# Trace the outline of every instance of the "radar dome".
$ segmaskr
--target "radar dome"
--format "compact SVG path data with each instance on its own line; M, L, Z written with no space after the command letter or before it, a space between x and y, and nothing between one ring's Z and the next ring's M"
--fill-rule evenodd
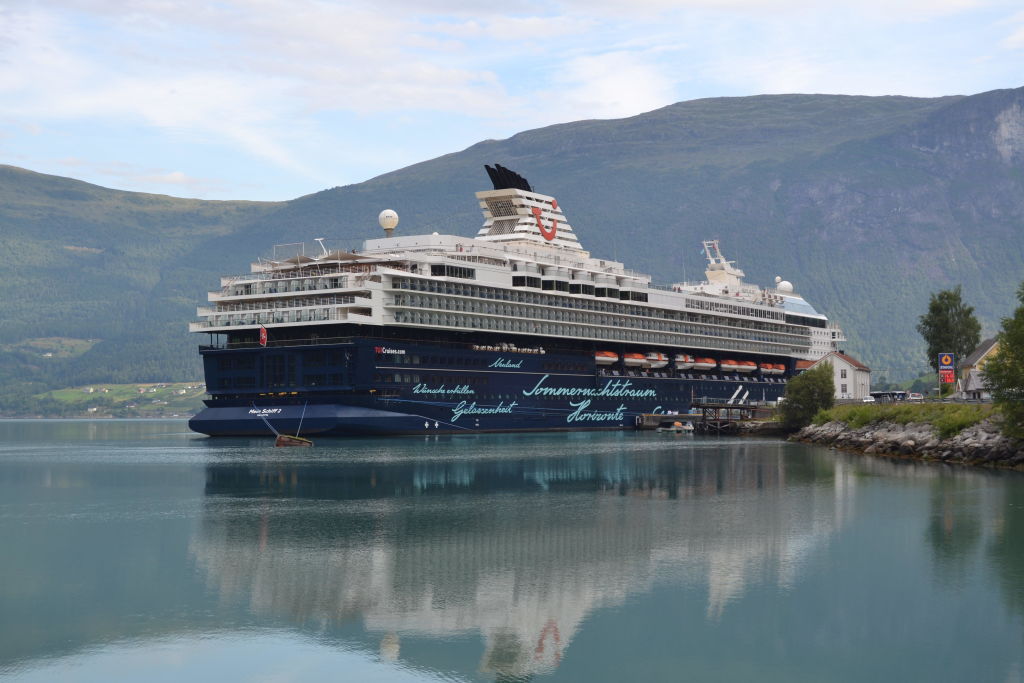
M779 292L787 293L791 293L795 290L791 282L784 280L782 280L777 283L777 288Z
M394 210L386 209L379 214L378 219L380 226L389 234L398 225L399 219L398 215Z

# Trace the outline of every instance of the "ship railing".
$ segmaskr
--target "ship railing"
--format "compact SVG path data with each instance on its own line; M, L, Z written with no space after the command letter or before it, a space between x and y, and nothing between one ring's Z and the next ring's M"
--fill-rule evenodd
M234 304L220 303L216 308L203 307L210 311L204 315L213 315L223 313L283 309L297 309L330 305L350 304L355 303L356 295L344 295L340 296L308 298L253 302L245 302Z
M691 409L697 409L706 406L713 406L740 409L748 408L771 407L777 403L773 401L753 400L745 400L737 399L733 400L716 397L703 396L691 399Z
M268 340L266 344L268 348L304 346L350 344L354 341L354 337L309 337L311 338L297 339ZM216 344L199 345L200 351L258 348L263 346L257 341L246 341L242 342L224 342Z
M241 282L294 279L299 279L313 277L322 277L343 274L364 274L374 272L378 265L386 265L375 262L330 266L319 263L302 264L300 273L295 270L256 272L243 275L233 276L221 279L234 284ZM388 263L386 267L403 269L397 264Z
M386 344L391 345L402 345L400 344L438 346L447 348L504 353L515 353L544 354L548 352L543 346L520 347L510 343L496 342L490 345L474 343L394 337L386 339ZM347 337L314 337L298 339L284 339L280 340L268 339L267 347L280 347L349 344L366 337ZM236 342L222 342L213 344L199 345L199 350L218 350L248 348L258 348L262 346L256 341ZM212 333L223 334L223 332L210 331Z
M358 312L358 309L336 309L318 310L313 307L291 309L282 313L272 311L250 311L247 315L236 313L225 313L226 316L245 316L240 319L220 319L221 312L216 312L207 319L190 323L189 328L190 332L212 331L216 328L261 325L297 323L321 323L331 321L343 321L350 320L355 315L369 315Z
M210 292L210 301L216 301L236 297L261 297L321 291L330 290L340 290L351 289L366 286L363 279L339 286L333 286L328 284L320 285L305 285L300 287L275 289L245 293L226 292L222 289ZM366 298L372 296L367 292L355 292L354 295Z

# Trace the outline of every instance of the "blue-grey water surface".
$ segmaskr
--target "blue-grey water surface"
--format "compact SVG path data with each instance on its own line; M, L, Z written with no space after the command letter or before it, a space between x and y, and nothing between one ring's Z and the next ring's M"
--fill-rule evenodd
M314 449L274 449L268 440L199 438L178 421L0 421L0 678L21 681L623 681L1024 681L1024 475L871 458L771 440L716 439L647 433L545 434L319 440Z

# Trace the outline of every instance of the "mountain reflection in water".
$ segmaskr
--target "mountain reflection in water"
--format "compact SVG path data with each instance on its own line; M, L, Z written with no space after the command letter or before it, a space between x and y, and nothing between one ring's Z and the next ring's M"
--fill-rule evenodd
M589 614L625 603L629 595L649 590L656 581L672 580L706 590L706 616L714 621L754 583L792 584L806 555L841 527L854 481L843 463L821 468L806 460L787 459L779 442L746 445L691 447L674 452L588 454L493 460L401 460L397 462L209 464L202 523L189 548L200 570L222 598L245 597L254 612L324 629L359 619L385 659L400 658L404 639L482 635L484 643L478 669L504 677L518 678L555 669Z

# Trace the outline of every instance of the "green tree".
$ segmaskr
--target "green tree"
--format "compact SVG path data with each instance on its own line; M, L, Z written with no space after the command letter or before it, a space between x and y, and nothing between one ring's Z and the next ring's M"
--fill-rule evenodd
M790 429L798 429L808 425L819 410L825 410L832 407L834 403L835 386L833 378L834 372L831 363L822 363L789 380L786 387L785 398L780 409L780 414L784 425Z
M1003 432L1008 435L1020 439L1024 439L1024 282L1018 289L1017 297L1020 303L1012 317L1002 319L1002 328L997 337L998 346L994 357L985 364L984 369L985 378L992 391L994 401L999 407L1004 417Z
M963 303L959 284L954 290L943 290L931 295L928 312L920 317L917 329L926 342L929 362L933 369L938 372L938 356L942 353L953 353L959 362L977 347L980 341L981 326L974 314L974 308Z

